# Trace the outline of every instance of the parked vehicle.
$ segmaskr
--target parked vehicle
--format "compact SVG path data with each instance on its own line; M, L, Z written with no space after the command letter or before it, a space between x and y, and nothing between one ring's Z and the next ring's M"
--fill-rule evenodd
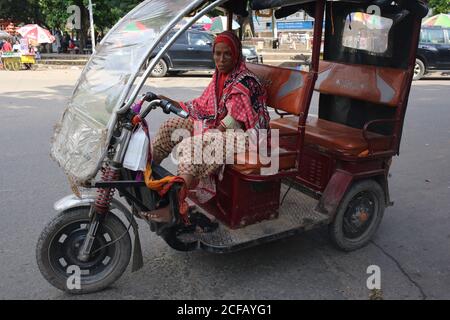
M414 80L418 80L420 79L429 72L434 71L450 71L450 28L434 27L422 27L420 40L414 72Z
M156 64L151 74L154 77L163 77L170 73L179 73L187 71L192 71L213 70L215 67L212 52L212 48L214 41L214 35L208 32L193 29L189 29L181 35L171 47ZM255 48L250 46L243 46L242 52L247 62L259 63L263 61L262 56L258 55ZM161 49L174 34L177 31L171 31L166 39L159 44L158 49ZM156 51L148 62L147 67L157 53Z
M188 113L151 92L141 92L153 67L184 29L175 34L168 32L185 16L193 16L192 23L214 8L223 5L229 16L246 13L236 9L247 8L247 1L167 0L146 0L112 29L83 71L68 107L56 128L52 146L52 155L69 177L74 194L63 198L54 205L58 213L43 230L36 246L37 264L45 279L55 287L73 294L96 292L110 286L124 273L133 255L132 271L140 270L143 262L137 219L143 219L171 248L181 251L205 250L211 253L227 253L263 244L327 225L331 241L341 250L352 251L366 246L378 230L386 208L393 205L389 192L388 181L392 158L399 153L419 39L421 21L429 10L421 0L363 0L341 1L311 0L249 0L254 10L287 7L286 14L292 14L293 8L306 11L315 18L311 66L309 72L252 63L246 64L267 88L268 104L282 116L271 121L271 128L279 132L279 146L272 154L278 161L277 169L268 172L262 161L252 161L250 151L235 155L244 161L225 165L222 180L216 182L217 194L205 204L196 194L189 193L190 208L179 202L186 194L181 192L183 185L164 168L150 161L143 161L147 166L143 182L142 173L124 166L124 159L135 132L145 129L145 118L156 108L186 118ZM169 207L174 216L171 222L157 223L144 218L141 213ZM318 117L308 115L314 91L320 93ZM156 48L159 52L140 79L137 74ZM197 232L206 217L216 217L215 227ZM324 60L319 60L323 22L325 26ZM366 14L374 3L381 8L377 15ZM173 34L163 49L157 49L157 44ZM140 147L138 154L151 155L148 148ZM163 178L172 179L173 184L164 184ZM196 38L208 45L208 38ZM116 189L123 201L114 197ZM134 236L134 247L130 235L132 228ZM165 187L158 193L156 185Z

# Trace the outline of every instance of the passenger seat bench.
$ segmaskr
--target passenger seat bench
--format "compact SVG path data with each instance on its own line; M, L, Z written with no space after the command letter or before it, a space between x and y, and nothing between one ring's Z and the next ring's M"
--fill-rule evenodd
M336 63L321 60L320 64L318 78L314 89L323 94L333 95L358 99L384 105L395 108L401 103L401 90L408 75L404 70L363 65L356 65ZM377 120L367 123L363 129L354 128L341 124L310 116L307 120L305 134L305 144L322 148L341 155L353 157L366 157L378 151L386 151L391 148L392 136L386 136L369 131L373 124L381 122L395 122L395 120ZM293 134L298 131L299 117L294 115L285 117L271 121L271 128L280 130L280 136Z

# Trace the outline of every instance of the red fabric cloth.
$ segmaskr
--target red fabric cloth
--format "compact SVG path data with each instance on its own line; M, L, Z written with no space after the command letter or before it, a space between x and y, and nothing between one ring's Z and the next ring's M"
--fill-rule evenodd
M219 101L221 98L223 94L223 90L225 85L225 82L228 76L228 74L220 73L219 72L220 76L219 74L216 90L217 89L216 93L217 95L217 100Z
M267 98L267 94L264 88L254 74L248 70L242 58L242 47L240 41L236 35L229 31L220 34L215 41L215 44L222 42L229 44L233 52L239 57L234 70L224 77L217 69L211 82L200 97L191 101L180 103L181 107L189 113L191 119L199 121L204 121L203 132L211 128L217 128L221 122L228 114L238 121L243 123L246 130L254 128L257 129L269 129L270 117L268 113L266 104Z
M266 104L267 98L266 92L255 75L247 69L245 63L241 60L238 66L229 75L225 82L221 99L217 99L217 91L216 85L219 81L219 72L216 71L211 82L200 97L191 101L180 103L181 107L189 113L192 120L205 121L204 132L211 128L217 128L221 122L228 114L238 121L242 122L246 130L254 128L257 129L269 129L270 117L268 113Z

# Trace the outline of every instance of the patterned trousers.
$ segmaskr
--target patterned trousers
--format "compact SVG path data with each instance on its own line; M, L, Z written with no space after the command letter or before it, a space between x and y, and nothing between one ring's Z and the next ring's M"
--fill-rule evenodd
M199 179L205 178L214 173L225 164L229 164L234 163L234 156L236 153L245 152L248 143L248 139L245 134L234 131L220 132L217 130L208 131L203 134L194 135L194 128L195 124L192 119L184 119L178 118L172 118L164 122L157 133L153 142L153 158L155 162L160 163L171 154L176 146L175 158L178 162L178 175L191 175Z

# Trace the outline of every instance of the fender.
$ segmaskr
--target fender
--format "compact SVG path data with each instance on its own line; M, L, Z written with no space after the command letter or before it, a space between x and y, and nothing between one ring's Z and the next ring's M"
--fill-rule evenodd
M96 194L83 193L81 199L74 195L69 195L55 202L54 207L55 211L61 212L72 208L79 207L84 207L89 206L95 202L96 198ZM111 205L111 209L117 209L123 212L129 222L131 217L133 217L132 213L128 209L126 206L116 199L113 199Z
M336 214L336 212L343 198L350 187L354 182L366 178L373 179L378 182L384 191L385 197L385 206L392 206L393 204L390 197L387 178L382 175L375 175L362 178L341 170L337 170L333 175L328 184L316 208L317 211L327 215L333 220Z
M122 212L133 228L133 231L135 235L133 257L132 268L132 272L136 272L143 267L143 256L141 246L140 238L138 229L139 229L138 225L133 215L130 211L126 206L116 199L113 199L111 203L111 209L116 209ZM69 195L61 199L54 204L54 209L59 212L63 212L69 209L80 207L89 207L95 202L96 198L96 194L91 194L83 193L80 198L74 195Z
M333 221L335 216L337 209L341 201L354 179L354 176L347 172L339 170L337 170L333 175L330 180L316 208L316 210L322 213L327 214Z

